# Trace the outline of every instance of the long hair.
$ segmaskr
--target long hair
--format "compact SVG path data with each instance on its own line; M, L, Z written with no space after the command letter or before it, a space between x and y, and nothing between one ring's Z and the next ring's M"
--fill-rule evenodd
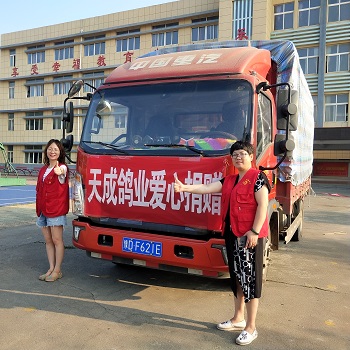
M45 147L44 152L43 161L45 165L49 165L50 163L49 159L47 155L47 151L49 147L53 144L55 144L58 148L60 152L58 159L58 162L61 164L66 164L65 161L65 151L63 146L61 142L57 139L50 139Z

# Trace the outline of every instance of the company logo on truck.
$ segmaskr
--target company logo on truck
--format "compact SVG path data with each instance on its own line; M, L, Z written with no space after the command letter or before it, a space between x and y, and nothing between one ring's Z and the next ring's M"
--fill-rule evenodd
M135 61L129 68L129 70L137 70L147 68L163 68L169 66L185 66L193 64L214 64L218 63L218 59L220 58L221 54L202 54L200 55L185 55L174 58L175 57L160 57L153 60L143 60Z

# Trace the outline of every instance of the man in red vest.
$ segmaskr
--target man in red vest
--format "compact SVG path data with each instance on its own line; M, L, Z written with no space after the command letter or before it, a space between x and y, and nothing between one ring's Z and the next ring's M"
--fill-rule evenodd
M256 321L259 299L261 297L262 283L263 251L265 243L265 239L268 235L268 220L267 216L269 184L267 179L263 172L252 168L253 152L253 146L247 142L237 141L231 146L230 153L232 157L233 164L238 171L237 175L229 175L219 181L206 184L185 185L175 177L174 192L187 192L199 194L222 193L222 206L223 234L225 238L231 282L231 287L235 297L235 307L234 316L229 320L218 324L217 329L226 331L237 330L243 330L236 339L236 343L240 345L247 345L257 338ZM247 321L244 317L244 305L247 310Z

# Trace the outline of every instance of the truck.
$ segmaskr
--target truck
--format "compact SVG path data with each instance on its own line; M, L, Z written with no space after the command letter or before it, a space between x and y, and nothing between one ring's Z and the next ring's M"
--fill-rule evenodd
M72 189L73 233L72 239L74 246L87 252L89 257L108 260L116 264L126 264L222 279L228 276L226 247L221 230L221 193L206 195L174 192L174 180L176 176L187 184L210 183L235 172L229 152L231 145L238 140L250 141L255 149L253 165L264 171L271 185L268 210L269 234L264 250L263 278L265 279L271 251L278 249L280 242L298 241L302 236L304 201L310 189L313 155L313 100L299 63L297 51L293 43L286 41L237 41L185 45L157 50L117 67L93 93L80 96L80 91L86 82L79 80L73 84L64 103L64 133L62 141L68 154L73 147L74 99L84 99L90 102L77 148L76 172Z

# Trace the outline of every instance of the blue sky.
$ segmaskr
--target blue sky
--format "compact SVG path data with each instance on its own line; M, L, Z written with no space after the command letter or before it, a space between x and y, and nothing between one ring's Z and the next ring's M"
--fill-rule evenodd
M92 0L84 0L80 1L72 0L38 0L34 1L22 0L16 0L12 6L10 1L6 5L2 4L0 12L0 35L6 33L29 29L61 23L118 12L170 2L174 0Z

